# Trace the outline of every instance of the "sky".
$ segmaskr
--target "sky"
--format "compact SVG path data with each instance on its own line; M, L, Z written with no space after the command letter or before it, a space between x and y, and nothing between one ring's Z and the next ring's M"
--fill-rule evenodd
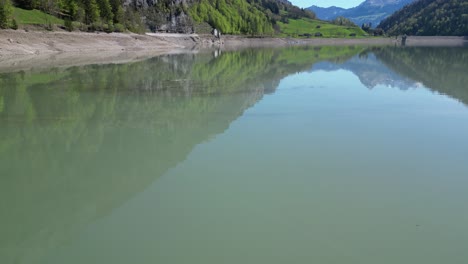
M289 0L292 4L303 8L309 7L313 5L324 7L335 6L346 8L354 7L358 5L363 2L365 1L363 0Z

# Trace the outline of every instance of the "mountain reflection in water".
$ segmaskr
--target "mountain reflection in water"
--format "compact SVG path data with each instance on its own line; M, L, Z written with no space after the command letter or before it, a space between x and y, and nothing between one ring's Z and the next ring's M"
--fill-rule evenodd
M218 56L207 54L196 55L190 54L160 56L143 61L125 64L94 65L57 69L0 74L0 219L0 263L39 263L43 257L70 239L90 222L108 214L145 189L172 168L183 162L195 146L210 140L229 129L230 124L269 93L274 93L281 80L295 73L320 70L331 71L342 69L353 72L366 87L371 88L381 85L403 89L424 87L468 104L468 76L466 72L468 61L468 48L404 48L382 47L370 48L352 46L348 47L295 47L283 49L258 49L224 52Z

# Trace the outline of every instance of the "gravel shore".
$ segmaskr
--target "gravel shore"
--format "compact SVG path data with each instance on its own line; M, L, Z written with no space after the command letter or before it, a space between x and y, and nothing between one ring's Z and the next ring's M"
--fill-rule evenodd
M286 38L254 38L242 36L222 36L221 40L209 35L185 34L150 34L142 35L127 33L91 33L58 31L52 32L46 31L0 30L0 72L20 70L24 69L54 67L102 63L121 63L164 54L186 52L196 52L201 49L216 47L227 50L249 47L276 47L298 45L400 45L400 40L393 38L367 38L345 39L323 38L300 39ZM468 44L468 39L461 37L407 37L407 46L460 46Z

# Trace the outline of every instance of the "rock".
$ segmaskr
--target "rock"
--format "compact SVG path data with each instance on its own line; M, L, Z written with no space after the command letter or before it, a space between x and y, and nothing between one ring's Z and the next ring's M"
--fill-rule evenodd
M193 22L189 16L185 12L182 6L187 6L195 0L170 0L172 1L164 0L123 0L124 7L128 7L146 10L148 10L148 14L141 17L152 32L184 33L194 33ZM158 1L166 1L172 11L156 11L155 13L153 6L157 4Z

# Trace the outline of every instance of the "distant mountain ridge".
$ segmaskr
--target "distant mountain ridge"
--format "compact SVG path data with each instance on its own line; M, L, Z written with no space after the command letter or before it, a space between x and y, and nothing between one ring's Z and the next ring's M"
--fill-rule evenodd
M319 7L314 5L312 6L307 8L307 9L312 11L316 14L317 18L325 20L331 20L341 15L349 9L333 6L325 8L323 7Z
M381 21L389 16L406 5L407 5L417 0L366 0L359 5L355 7L347 9L342 8L334 6L326 8L312 6L306 9L313 11L316 14L317 18L325 20L332 20L337 17L342 16L348 18L359 26L365 23L371 23L373 27L377 26Z

